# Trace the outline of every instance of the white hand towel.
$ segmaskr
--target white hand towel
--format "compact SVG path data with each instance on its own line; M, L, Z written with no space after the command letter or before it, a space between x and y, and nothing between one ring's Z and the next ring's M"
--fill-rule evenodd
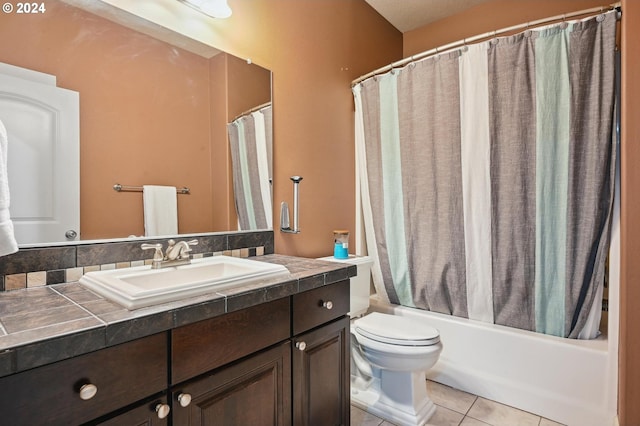
M10 203L10 198L8 182L7 162L8 142L7 131L0 119L0 256L4 256L18 251L18 248L14 233L13 222L11 221L9 209Z
M178 231L177 208L177 192L175 187L166 186L144 185L143 190L144 223L146 236L177 235Z

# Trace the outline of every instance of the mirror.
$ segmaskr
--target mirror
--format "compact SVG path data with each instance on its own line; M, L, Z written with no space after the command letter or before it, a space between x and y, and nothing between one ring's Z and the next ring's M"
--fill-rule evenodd
M114 191L114 184L138 187L145 185L163 185L189 188L189 194L177 194L179 234L189 234L238 230L233 191L232 164L226 125L246 111L271 102L271 71L164 29L160 39L148 35L150 22L128 15L124 26L112 16L106 19L68 3L93 3L74 0L47 0L46 12L34 14L2 13L0 20L0 62L56 76L57 86L79 93L80 117L80 236L82 240L109 239L144 235L142 192Z

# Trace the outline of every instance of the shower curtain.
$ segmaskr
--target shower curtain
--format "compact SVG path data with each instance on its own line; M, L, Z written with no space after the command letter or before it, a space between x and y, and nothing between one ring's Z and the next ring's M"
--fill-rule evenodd
M237 118L227 126L231 152L234 195L240 230L272 229L272 190L271 186L272 178L272 106L265 107Z
M366 80L352 87L356 103L356 144L367 249L376 260L373 272L374 284L390 302L553 335L574 338L595 338L599 316L605 260L608 250L615 167L615 145L612 139L616 12L611 12L582 21L574 21L495 39L425 59Z

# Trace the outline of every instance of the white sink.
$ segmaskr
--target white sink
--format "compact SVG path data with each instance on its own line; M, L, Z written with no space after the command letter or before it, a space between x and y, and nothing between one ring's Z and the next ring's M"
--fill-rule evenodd
M252 283L262 279L288 276L289 272L285 266L242 258L223 256L215 256L199 259L193 259L191 264L152 270L150 266L145 266L111 270L89 272L83 275L79 283L108 299L120 304L130 310L218 291L223 289Z

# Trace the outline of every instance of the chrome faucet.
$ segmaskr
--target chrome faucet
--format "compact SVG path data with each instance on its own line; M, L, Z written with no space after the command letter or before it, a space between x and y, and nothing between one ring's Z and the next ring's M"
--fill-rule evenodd
M168 241L169 242L164 255L162 249L162 243L152 244L145 243L140 246L144 250L151 249L155 250L152 263L152 269L159 269L165 267L185 265L191 263L190 252L192 251L191 246L198 244L198 240L194 239L189 241L181 241L177 242L172 239Z

